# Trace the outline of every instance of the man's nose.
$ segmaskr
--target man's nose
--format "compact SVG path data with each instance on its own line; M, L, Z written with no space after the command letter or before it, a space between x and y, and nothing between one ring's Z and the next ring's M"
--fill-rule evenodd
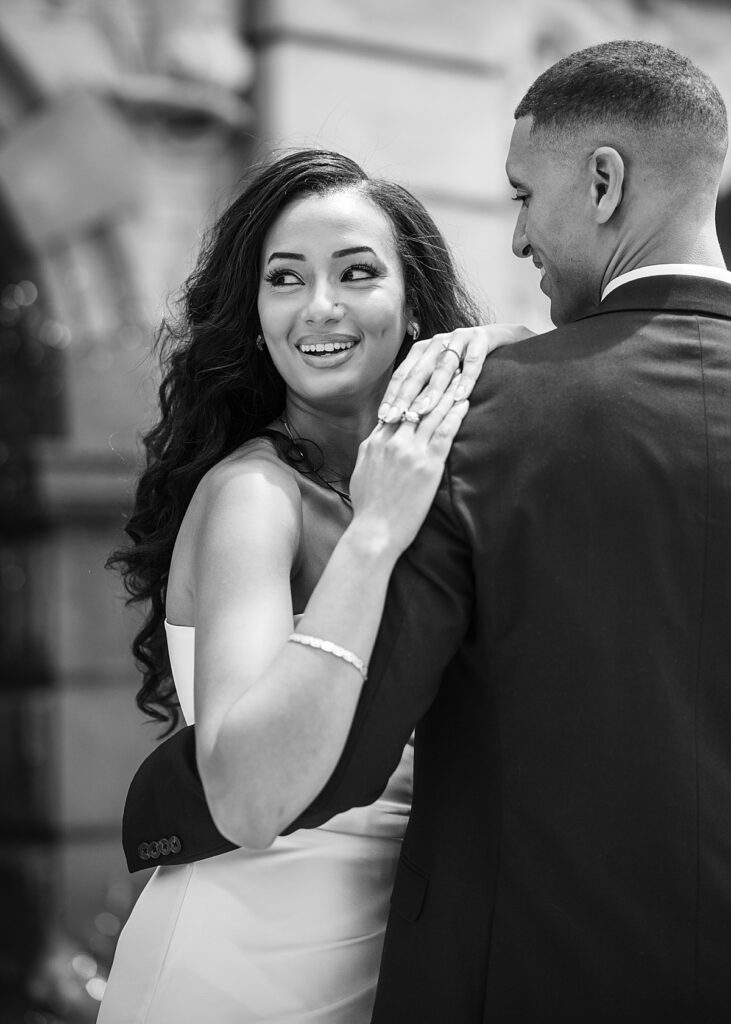
M531 254L532 250L525 233L525 218L522 211L518 218L514 231L512 241L512 250L515 256L519 258L528 258Z

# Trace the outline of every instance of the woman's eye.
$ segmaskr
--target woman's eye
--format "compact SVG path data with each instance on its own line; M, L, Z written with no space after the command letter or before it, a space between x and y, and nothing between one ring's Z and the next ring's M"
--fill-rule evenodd
M302 283L300 277L294 272L286 270L272 270L266 276L266 281L274 287L279 287L295 285Z
M368 280L380 275L377 268L369 264L358 264L348 267L341 278L346 281L353 281Z

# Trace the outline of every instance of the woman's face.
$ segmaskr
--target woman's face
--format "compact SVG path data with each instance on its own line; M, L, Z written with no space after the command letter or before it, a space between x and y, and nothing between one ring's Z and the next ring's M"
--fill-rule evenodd
M367 198L352 190L298 199L285 209L269 230L263 245L258 298L258 310L263 336L274 364L290 390L305 401L316 406L338 400L372 395L376 401L382 394L405 335L408 319L403 272L389 218Z

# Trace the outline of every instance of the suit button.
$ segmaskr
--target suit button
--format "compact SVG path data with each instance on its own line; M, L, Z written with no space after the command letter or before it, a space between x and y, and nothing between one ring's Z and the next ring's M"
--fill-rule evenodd
M182 845L181 841L177 835L172 835L169 840L170 852L173 854L181 853Z
M148 843L144 842L138 846L138 855L141 860L148 860L150 857L150 851Z
M149 845L149 856L154 859L159 858L160 854L160 849L158 841L152 841Z
M162 856L168 856L170 853L170 849L169 840L166 838L162 838L159 843L160 852Z

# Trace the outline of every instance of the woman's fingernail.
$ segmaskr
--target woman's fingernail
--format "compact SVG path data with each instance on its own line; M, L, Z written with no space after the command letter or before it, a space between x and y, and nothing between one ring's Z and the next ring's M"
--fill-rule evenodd
M378 419L386 423L387 416L390 409L390 405L384 402L380 406L378 410L377 415Z
M463 384L457 387L454 393L454 402L458 402L462 400L468 396L469 392L468 387Z

